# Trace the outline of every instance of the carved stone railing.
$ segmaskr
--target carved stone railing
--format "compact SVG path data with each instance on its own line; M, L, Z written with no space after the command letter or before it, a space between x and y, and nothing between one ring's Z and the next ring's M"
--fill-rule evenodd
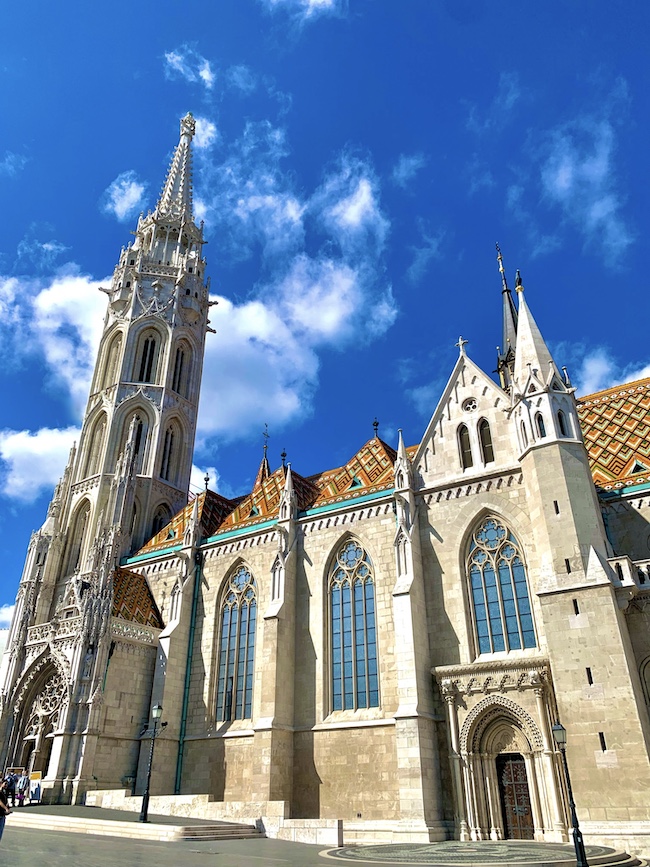
M82 623L82 618L78 616L53 622L51 621L33 626L28 628L26 642L26 646L44 643L50 639L57 640L69 637L76 634L80 630Z
M111 633L114 638L122 639L127 641L151 645L155 645L161 630L142 624L126 621L120 618L112 618L111 623Z

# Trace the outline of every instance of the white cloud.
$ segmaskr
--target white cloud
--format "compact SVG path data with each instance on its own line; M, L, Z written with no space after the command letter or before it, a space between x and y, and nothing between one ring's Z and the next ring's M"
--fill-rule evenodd
M11 623L14 611L15 606L13 605L4 604L0 606L0 629L8 629Z
M81 417L87 400L96 352L103 328L103 321L106 308L106 296L98 291L102 281L94 281L85 275L69 274L57 277L37 294L33 301L31 328L42 350L54 378L67 388L77 415ZM110 285L110 278L106 282Z
M396 164L393 169L391 176L392 182L405 189L409 183L426 164L426 157L420 153L409 155L401 154Z
M298 20L303 21L316 18L320 15L341 15L347 10L347 0L260 0L260 2L270 10L282 9L293 16Z
M193 144L195 148L202 149L211 147L218 140L218 132L215 123L204 117L195 117L196 129Z
M586 245L601 248L609 261L618 259L633 241L634 237L622 213L623 201L617 187L615 156L616 146L614 125L609 119L584 116L552 131L543 150L544 156L540 171L541 186L547 201L559 207L564 218L582 235Z
M15 269L17 271L21 264L27 262L31 267L40 272L52 270L57 259L70 248L55 240L51 240L42 242L35 238L25 237L19 243L17 249L17 265Z
M4 175L12 177L18 174L24 167L28 161L26 157L7 150L0 161L0 175Z
M215 75L208 60L199 54L194 48L186 44L164 54L164 65L165 73L168 78L181 78L191 83L200 83L208 90L212 90L215 80Z
M43 428L34 433L26 430L20 431L0 430L0 490L4 496L26 503L31 503L40 495L54 486L64 470L72 444L79 434L77 427L70 427L62 430Z
M125 221L143 209L145 200L146 184L138 179L134 171L130 170L122 173L109 185L102 198L102 208L104 212L112 214L120 221Z

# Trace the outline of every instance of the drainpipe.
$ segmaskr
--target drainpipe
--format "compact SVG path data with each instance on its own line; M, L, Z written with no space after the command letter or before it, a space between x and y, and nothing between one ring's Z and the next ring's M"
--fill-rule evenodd
M189 635L183 697L179 737L179 745L176 770L174 794L180 794L184 753L185 736L188 710L194 640L196 623L196 617L201 581L201 573L202 553L198 549L195 554L195 570L193 594Z

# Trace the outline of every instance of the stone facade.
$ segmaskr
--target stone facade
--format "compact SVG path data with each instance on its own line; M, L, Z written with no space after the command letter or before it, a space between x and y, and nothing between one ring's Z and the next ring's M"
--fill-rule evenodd
M603 403L627 394L634 409L618 423L637 437L625 447L645 455L650 418L644 382L576 403L569 377L557 367L528 308L518 274L516 308L503 273L504 337L497 384L468 358L463 339L447 386L418 445L406 449L401 433L396 451L375 436L344 466L307 478L285 465L272 472L264 455L252 493L233 502L207 490L185 505L208 307L199 229L191 223L190 118L185 118L180 142L156 213L140 220L133 249L120 259L82 441L55 496L46 524L31 543L1 674L2 759L41 770L49 798L131 806L125 785L143 793L151 739L149 707L162 704L166 726L158 734L151 791L158 804L208 817L262 819L269 833L323 842L341 819L356 839L469 840L515 837L559 842L568 838L566 783L551 727L560 719L569 733L568 758L579 816L592 840L649 851L650 717L650 494L641 459L627 454L619 472L632 474L634 485L595 474L614 471L597 433ZM142 337L164 327L167 342L192 356L191 375L179 373L179 356L167 351L158 380L132 384L125 372L149 363ZM120 320L121 342L115 344L115 323L138 292L152 295L137 316ZM128 402L148 419L146 455L135 423L125 432ZM170 431L178 450L170 483ZM119 376L114 346L127 353ZM165 272L172 246L176 277ZM158 284L142 276L159 267Z

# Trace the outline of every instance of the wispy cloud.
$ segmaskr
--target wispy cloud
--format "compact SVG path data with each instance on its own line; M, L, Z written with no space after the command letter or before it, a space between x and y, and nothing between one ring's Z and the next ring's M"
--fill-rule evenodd
M228 85L232 88L246 95L253 93L257 87L257 79L255 75L249 67L245 65L235 65L228 68L225 72L224 76Z
M582 235L585 245L602 249L606 259L612 261L622 256L635 238L623 214L623 198L618 188L616 157L616 137L614 125L610 119L586 115L549 132L543 151L543 157L540 171L541 185L545 197L550 204L558 207L564 219Z
M485 161L475 153L467 167L466 171L469 182L469 186L468 191L470 196L475 194L482 190L488 190L496 187L496 181L492 172Z
M468 111L467 128L478 135L482 136L493 132L508 123L513 110L522 97L523 92L517 72L501 72L496 95L486 108L480 108L474 103L468 103Z
M0 629L6 629L10 626L14 611L15 606L13 605L3 604L5 605L0 606Z
M270 11L283 10L298 20L303 21L313 20L324 15L335 15L339 16L343 14L347 11L347 0L259 0Z
M196 149L203 149L211 147L218 139L218 131L215 123L207 118L198 116L195 118L196 128L193 144Z
M444 232L440 231L435 233L429 229L424 221L418 220L418 229L421 243L418 245L414 245L409 248L412 254L412 261L406 273L407 279L413 284L418 283L426 273L431 262L440 256L440 249L444 236Z
M42 231L50 231L52 226L33 224L25 236L19 243L17 249L17 258L13 270L17 273L22 273L34 271L39 272L51 272L57 261L69 248L53 238L42 242L37 236Z
M140 181L134 171L130 170L122 173L108 186L102 197L102 210L106 213L112 214L120 221L126 221L143 209L145 201L146 185L143 181Z
M26 157L8 150L0 160L0 175L3 175L11 177L16 176L24 167L28 161Z
M405 189L414 178L419 171L425 166L427 161L423 153L416 153L411 155L401 154L397 162L392 171L391 176L393 183L400 187Z
M164 67L166 76L171 79L181 78L190 83L199 83L207 90L211 90L215 82L215 74L212 69L210 62L196 51L192 46L185 44L164 54Z

